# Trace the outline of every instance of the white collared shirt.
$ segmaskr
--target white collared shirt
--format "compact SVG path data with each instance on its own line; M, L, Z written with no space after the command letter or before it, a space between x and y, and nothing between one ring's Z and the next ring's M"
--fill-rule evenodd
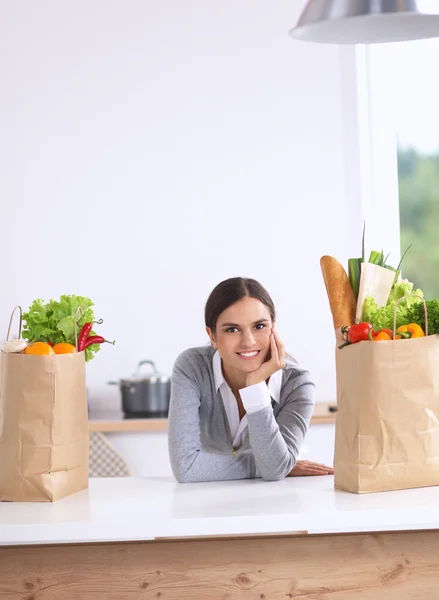
M212 359L212 363L214 375L216 391L220 390L221 395L228 419L232 438L232 444L235 449L239 448L243 444L248 432L248 425L247 414L240 421L237 401L230 387L224 378L222 371L222 365L221 358L217 350ZM282 380L282 370L278 370L270 377L268 385L264 382L243 388L239 390L243 405L247 413L253 413L271 405L271 399L279 403Z

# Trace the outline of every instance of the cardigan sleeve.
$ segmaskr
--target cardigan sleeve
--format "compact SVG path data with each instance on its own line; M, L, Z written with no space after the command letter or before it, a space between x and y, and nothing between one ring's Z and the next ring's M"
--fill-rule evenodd
M271 404L256 411L249 411L247 414L250 440L256 465L257 472L264 480L276 480L284 478L291 470L295 466L299 452L304 440L308 427L315 401L315 384L310 374L303 370L297 371L293 369L289 372L289 377L284 384L281 392L284 399L282 407L275 419ZM244 397L248 388L239 391ZM265 382L256 385L267 387ZM265 394L260 389L261 397Z

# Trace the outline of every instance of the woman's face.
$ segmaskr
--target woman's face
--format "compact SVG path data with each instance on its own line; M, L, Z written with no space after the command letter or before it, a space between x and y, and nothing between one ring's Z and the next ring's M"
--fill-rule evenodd
M224 364L231 368L246 372L251 372L257 369L267 358L270 346L270 336L273 325L268 307L256 298L245 297L229 307L220 314L216 326L216 333L212 335L210 328L206 328L213 344L218 350Z

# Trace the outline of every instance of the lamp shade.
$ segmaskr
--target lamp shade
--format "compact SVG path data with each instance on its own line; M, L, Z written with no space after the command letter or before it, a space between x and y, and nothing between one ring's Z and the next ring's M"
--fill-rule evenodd
M306 41L341 44L366 44L392 42L414 40L428 38L439 37L439 0L309 0L302 13L296 26L289 32L292 37Z

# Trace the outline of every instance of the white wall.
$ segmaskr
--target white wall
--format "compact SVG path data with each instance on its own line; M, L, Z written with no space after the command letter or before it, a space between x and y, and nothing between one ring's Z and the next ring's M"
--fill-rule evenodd
M87 368L92 404L118 403L118 390L105 385L107 380L130 375L139 359L151 358L168 374L178 353L187 347L206 343L202 308L210 291L222 279L238 275L255 277L267 287L278 307L278 329L290 352L317 375L319 401L334 401L335 395L332 324L319 266L319 257L327 252L344 261L360 252L361 212L356 165L355 98L355 70L353 49L297 42L286 35L304 4L304 0L160 0L75 0L0 0L0 126L1 276L0 322L5 331L12 306L19 303L27 307L34 298L51 298L67 292L88 295L95 301L97 315L106 321L100 332L117 341L116 347L106 347Z

